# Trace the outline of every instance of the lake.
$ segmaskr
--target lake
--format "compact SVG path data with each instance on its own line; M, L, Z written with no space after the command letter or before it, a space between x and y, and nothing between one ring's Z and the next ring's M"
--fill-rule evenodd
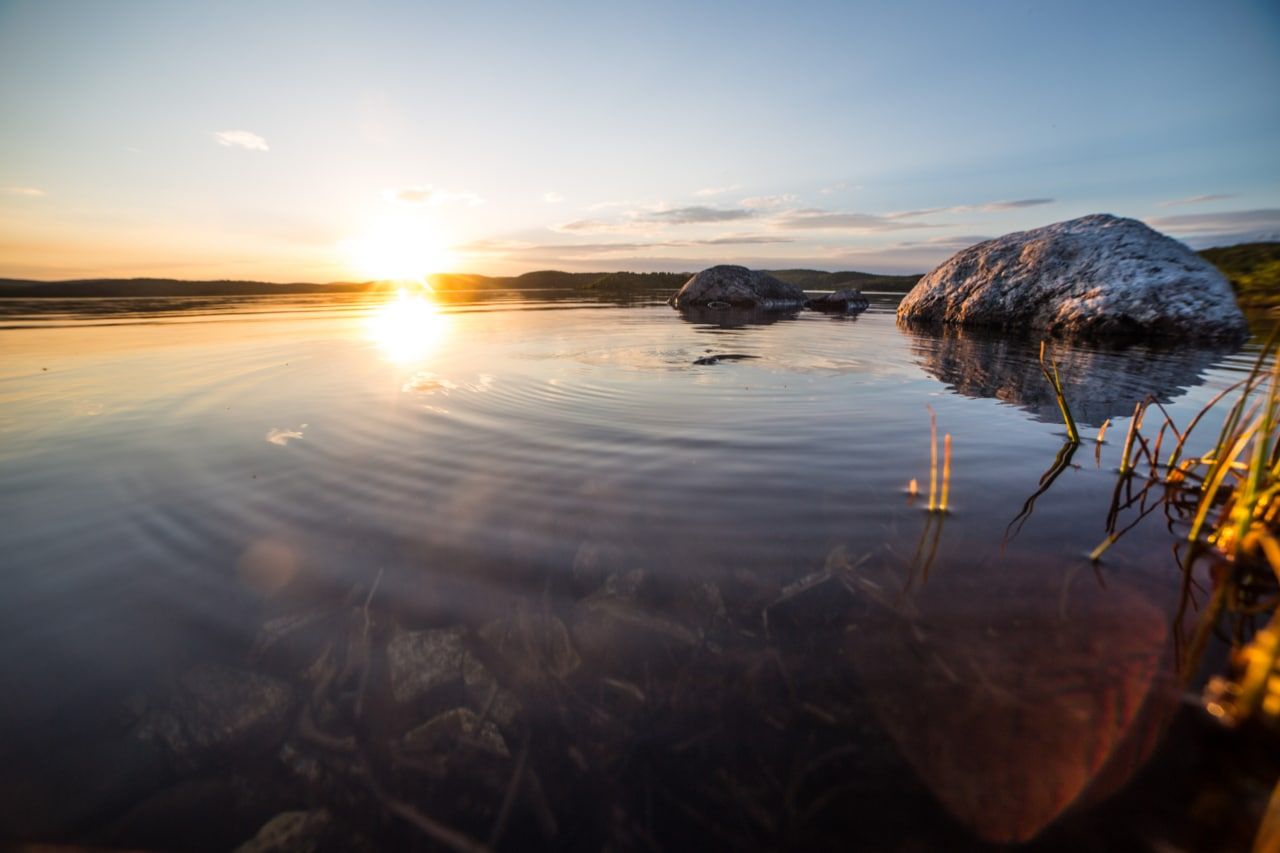
M1043 849L1239 849L1248 846L1278 767L1248 734L1221 730L1199 708L1204 678L1224 668L1223 645L1188 663L1188 638L1213 585L1208 573L1179 567L1179 529L1156 512L1092 564L1086 555L1105 538L1123 440L1135 402L1153 394L1179 425L1248 371L1260 344L1214 349L1049 345L1085 441L1068 453L1058 406L1037 362L1038 340L900 328L887 294L859 316L676 313L657 295L610 298L551 291L481 295L0 301L0 685L0 832L5 838L192 849L233 848L280 812L324 810L336 846L575 849L715 846L957 850L1026 840ZM951 447L948 512L928 513L932 410Z

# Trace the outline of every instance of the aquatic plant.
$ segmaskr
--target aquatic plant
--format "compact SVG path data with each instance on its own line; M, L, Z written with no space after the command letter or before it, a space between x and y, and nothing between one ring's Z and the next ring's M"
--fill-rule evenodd
M1107 524L1107 536L1089 555L1096 562L1130 529L1157 510L1164 509L1170 530L1185 529L1182 562L1187 572L1200 558L1213 563L1214 590L1192 637L1182 666L1184 677L1190 679L1212 635L1226 616L1239 617L1233 636L1233 677L1213 679L1206 692L1206 708L1218 718L1233 724L1255 716L1280 726L1280 563L1280 360L1276 359L1280 337L1280 327L1259 351L1249 375L1216 395L1182 431L1155 400L1138 402L1126 436ZM1184 455L1192 433L1208 413L1235 393L1215 441L1202 455ZM1165 416L1152 443L1143 434L1143 417L1153 403ZM1260 616L1269 620L1269 626L1255 633L1251 642L1245 621L1252 623ZM1174 449L1162 461L1161 446L1167 434L1175 438ZM1120 518L1131 510L1136 516L1121 528Z
M951 460L951 436L948 432L944 438L944 455L940 499L938 485L938 441L936 413L931 406L927 406L930 416L931 435L930 482L928 504L927 508L929 512L946 512L948 504ZM915 491L909 486L912 496Z
M1080 442L1079 433L1073 417L1070 411L1058 372L1056 362L1046 362L1045 353L1046 344L1042 340L1039 353L1039 359L1041 370L1052 387L1068 433L1068 440L1074 445ZM1101 433L1098 439L1101 440Z

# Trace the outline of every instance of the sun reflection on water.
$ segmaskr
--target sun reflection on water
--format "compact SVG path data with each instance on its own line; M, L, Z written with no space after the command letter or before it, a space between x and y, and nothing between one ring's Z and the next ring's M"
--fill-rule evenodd
M411 293L401 288L394 299L376 308L367 320L367 331L369 336L389 359L398 363L409 363L421 360L433 351L440 342L447 330L448 323L438 305L424 292Z

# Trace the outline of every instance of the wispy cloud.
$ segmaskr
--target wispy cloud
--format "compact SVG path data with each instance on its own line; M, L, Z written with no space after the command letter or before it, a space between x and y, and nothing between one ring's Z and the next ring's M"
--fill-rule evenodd
M418 205L431 205L436 206L449 203L459 203L474 207L485 203L485 199L473 192L441 190L428 185L391 189L384 191L384 197L391 201L407 204Z
M894 212L886 214L886 218L895 219L903 219L945 213L997 212L1020 209L1051 204L1055 203L1055 199L1047 198L1030 198L1026 199L997 201L978 204L972 204L938 207Z
M549 226L550 230L562 233L631 233L652 230L650 225L632 220L625 220L619 221L594 218L583 218Z
M543 199L544 203L551 204L556 204L561 203L566 199L563 195L554 191L549 191L543 194Z
M741 189L741 184L735 184L726 186L706 187L698 190L693 194L698 197L710 197L723 194Z
M1204 194L1183 198L1170 200L1162 202L1159 206L1165 208L1199 204L1215 201L1235 198L1236 196L1232 194Z
M39 188L27 186L9 186L2 189L7 194L29 197L43 197L47 195L45 191Z
M1280 229L1280 209L1255 209L1251 210L1216 213L1182 214L1150 218L1146 220L1147 224L1155 228L1177 234L1230 234L1242 231L1258 229Z
M500 255L511 257L546 258L550 257L571 258L606 255L628 252L639 252L703 246L758 245L784 244L794 242L790 237L765 234L728 234L709 238L682 240L628 241L557 244L537 244L517 241L483 240L474 241L454 247L455 251L465 254Z
M894 212L884 214L795 207L799 200L794 193L743 198L736 207L697 205L675 207L662 203L625 211L615 218L585 218L554 225L551 230L563 233L586 233L644 234L658 228L751 221L768 230L791 231L842 231L855 234L946 227L943 223L922 221L922 217L942 213L989 212L1021 209L1054 203L1052 198L1029 198ZM682 245L698 245L695 241L686 240L667 244Z
M873 214L832 212L820 209L805 209L785 212L771 221L776 227L792 230L845 230L855 232L878 232L911 229L941 227L935 224L920 222L901 222L898 218Z
M837 183L820 188L818 192L822 195L830 195L836 192L847 189L850 185L846 182L839 182ZM855 189L862 189L861 184L853 187Z
M983 235L957 235L955 236L942 236L919 240L898 241L879 248L874 251L886 252L925 249L959 251L993 238Z
M729 235L721 237L710 238L688 242L688 245L757 245L787 243L794 242L793 238L769 235Z
M483 238L451 246L451 250L464 254L476 254L481 255L502 254L539 248L539 244L532 242Z
M742 199L739 203L742 207L754 210L775 209L793 207L799 203L799 198L792 194L780 194L776 195L755 196Z
M1055 203L1055 199L1049 198L1030 198L1028 199L1010 200L990 202L974 206L973 209L982 212L993 212L1047 205ZM965 211L965 207L953 208L958 212Z
M267 142L263 137L253 132L242 130L227 130L213 133L217 143L222 146L265 152L270 150Z
M700 205L679 207L671 207L663 202L641 208L623 211L618 219L608 219L588 217L551 226L551 230L564 233L648 233L668 226L710 224L738 221L757 217L757 212L749 209L721 208ZM614 204L594 204L591 209L601 209Z
M644 217L651 221L673 224L697 224L727 222L747 219L756 215L754 211L745 209L723 209L704 206L688 206L650 212Z

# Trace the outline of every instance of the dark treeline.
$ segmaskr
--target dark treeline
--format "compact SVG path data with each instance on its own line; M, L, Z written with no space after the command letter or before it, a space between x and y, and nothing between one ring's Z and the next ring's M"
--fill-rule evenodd
M45 281L0 278L0 297L90 297L233 296L283 294L380 292L396 288L396 282L380 281L316 283L278 283L238 280L212 280L192 281L156 278L96 279ZM516 276L490 276L462 273L435 274L428 278L433 288L444 291L538 290L545 289L626 292L678 290L692 272L570 272L545 269ZM1199 254L1220 268L1230 281L1244 304L1271 304L1280 300L1280 243L1271 242L1205 249ZM866 291L907 293L922 276L918 275L882 275L857 271L825 271L805 269L769 270L774 276L808 290L830 290L851 286Z
M250 295L382 292L396 288L396 282L382 281L315 283L277 283L241 280L188 280L147 278L46 281L0 278L0 297L95 297L241 296ZM570 272L548 270L531 272L516 276L489 276L460 273L435 274L428 279L433 288L444 291L540 290L545 289L600 291L604 292L677 290L691 276L691 272ZM921 276L881 276L857 271L827 272L812 270L773 270L776 276L805 288L819 290L850 286L873 290L888 290L905 293Z

